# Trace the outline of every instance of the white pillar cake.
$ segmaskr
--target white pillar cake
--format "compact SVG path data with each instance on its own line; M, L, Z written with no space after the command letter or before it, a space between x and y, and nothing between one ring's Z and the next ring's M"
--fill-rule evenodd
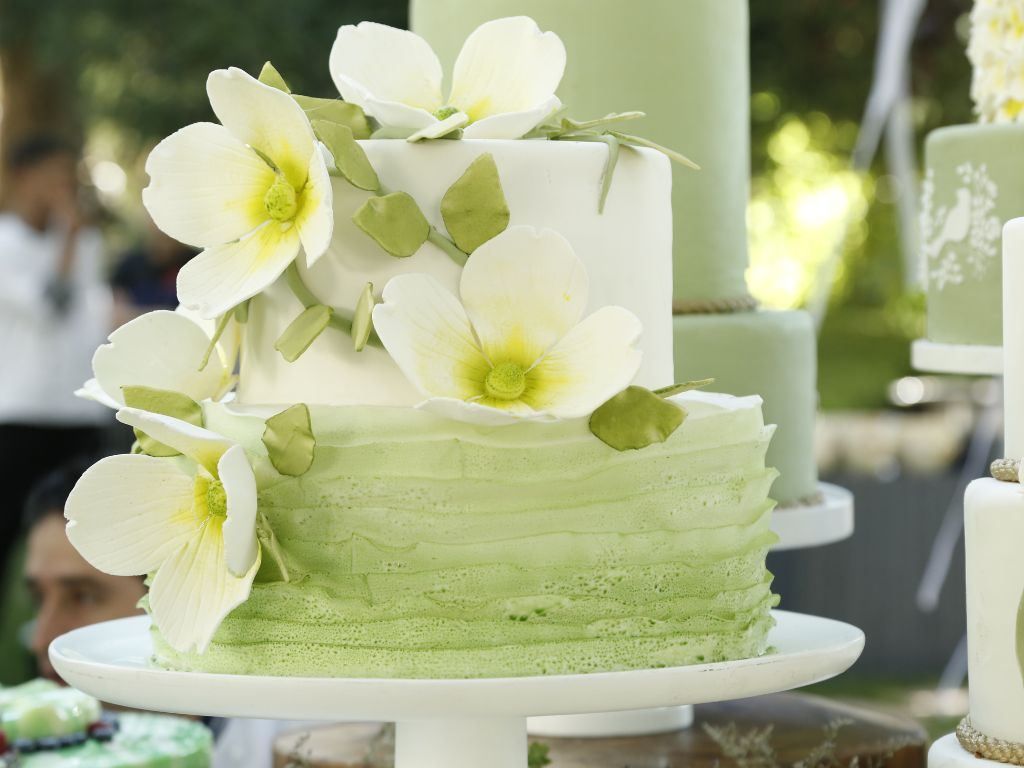
M1020 8L1017 3L976 0L971 16L971 32L968 54L973 66L972 92L979 123L938 129L927 137L925 152L925 176L921 210L922 269L927 283L928 340L939 343L996 346L1002 344L1000 245L1002 224L1024 212L1024 92L1019 84L1024 58L1018 33Z
M781 473L771 492L782 506L816 498L818 490L814 448L814 424L817 406L815 330L807 313L757 311L745 280L748 261L746 217L750 168L749 109L749 37L747 0L650 0L632 4L608 0L412 0L411 25L437 49L442 60L453 61L465 35L479 23L514 13L528 14L563 38L570 56L560 95L575 115L600 116L611 110L640 109L647 115L641 126L651 139L681 149L702 167L700 172L678 167L673 177L674 244L674 343L676 374L681 378L714 377L717 390L737 395L759 394L764 400L765 419L779 426L767 458Z
M968 488L965 500L965 517L970 715L957 732L965 748L987 758L1020 763L1024 758L1024 567L1018 545L1024 538L1024 493L1020 481L1019 461L1024 455L1024 413L1019 402L1024 379L1024 307L1017 297L1024 285L1024 218L1010 220L1003 232L1004 357L1006 414L1006 453L1010 460L1001 462L995 473L999 478L976 479Z
M134 454L104 459L85 474L67 503L68 537L95 566L112 573L148 574L157 664L185 670L305 676L473 677L572 673L665 666L756 656L765 652L775 598L764 560L771 544L769 490L778 474L764 463L773 429L762 418L760 399L694 391L709 382L673 383L671 302L672 270L669 156L685 164L685 157L622 129L630 114L583 122L563 116L556 92L566 60L562 41L523 16L483 24L468 37L444 97L440 63L424 40L411 33L374 24L341 27L329 62L342 101L294 95L270 65L257 80L237 69L213 72L207 87L218 123L190 125L158 144L147 164L146 206L166 233L205 250L181 270L177 291L186 311L149 313L115 332L94 358L95 377L81 391L114 407L139 438Z

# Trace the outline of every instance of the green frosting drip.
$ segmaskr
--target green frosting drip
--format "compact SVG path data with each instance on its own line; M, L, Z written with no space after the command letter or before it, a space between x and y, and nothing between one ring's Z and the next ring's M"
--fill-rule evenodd
M502 362L495 366L487 375L484 382L485 391L489 397L503 401L512 401L520 397L527 387L526 370L521 364L513 362Z
M454 677L566 673L665 666L751 656L764 652L774 603L764 559L771 544L769 488L777 475L763 463L772 430L764 426L757 402L692 391L673 398L690 416L666 441L638 451L617 452L590 434L586 420L490 427L459 423L413 409L351 406L309 408L318 450L309 472L262 486L259 508L274 531L291 579L287 583L266 559L249 599L227 617L205 655L176 653L154 632L156 663L170 668L216 672L320 676ZM205 406L208 426L258 453L263 421L212 403Z

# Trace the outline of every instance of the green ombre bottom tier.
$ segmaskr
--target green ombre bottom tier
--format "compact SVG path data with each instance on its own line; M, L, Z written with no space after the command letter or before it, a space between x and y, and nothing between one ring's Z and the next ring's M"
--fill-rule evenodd
M767 494L777 473L764 465L772 428L764 426L759 399L691 392L672 398L689 412L684 424L666 441L637 451L614 451L591 434L584 420L491 427L462 424L410 408L342 406L310 408L317 444L313 466L304 476L263 478L258 502L279 542L290 580L266 554L250 599L230 614L203 655L173 652L155 631L156 662L168 668L239 674L421 678L458 678L580 673L671 666L757 656L765 651L775 603L764 558L776 538L769 528L772 505ZM207 426L242 443L254 457L261 452L262 419L215 404L207 409Z

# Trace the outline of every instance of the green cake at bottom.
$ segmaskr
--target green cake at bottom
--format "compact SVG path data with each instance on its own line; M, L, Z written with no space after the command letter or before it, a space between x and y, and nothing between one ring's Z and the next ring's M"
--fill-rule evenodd
M672 666L756 656L765 652L775 598L764 558L777 537L771 532L769 488L778 473L764 465L772 428L764 426L759 399L691 392L671 398L688 413L684 423L665 442L619 453L594 437L584 420L488 427L451 421L411 408L349 406L309 408L316 446L314 463L304 475L262 482L257 505L275 533L289 578L286 582L274 558L265 556L249 599L227 617L204 654L176 652L154 628L156 664L175 669L262 675L452 678L566 674ZM242 444L253 457L262 453L263 418L231 411L230 405L206 404L206 427Z

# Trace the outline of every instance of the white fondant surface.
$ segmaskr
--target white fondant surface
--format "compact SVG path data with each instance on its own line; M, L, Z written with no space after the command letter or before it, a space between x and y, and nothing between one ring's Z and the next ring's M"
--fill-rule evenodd
M361 141L386 190L411 193L430 222L444 232L439 206L444 193L477 157L489 151L495 160L511 213L511 224L555 229L568 239L587 268L590 283L588 313L607 305L623 305L643 322L643 362L635 383L654 388L673 382L671 294L672 290L672 245L671 176L668 158L650 150L622 149L603 214L598 212L599 189L608 149L603 144L533 140L501 141L457 140L412 144L399 140ZM356 354L348 338L329 327L295 363L287 363L272 345L302 308L282 280L253 301L243 352L237 400L250 404L363 404L412 405L422 400L384 351L372 347ZM335 234L330 251L310 270L301 269L310 288L326 304L351 309L367 281L373 283L378 294L388 279L402 272L431 273L457 295L461 269L430 242L410 258L392 258L351 222L352 214L370 195L334 179Z
M1005 396L1004 401L1005 449L1007 456L1017 458L1024 457L1024 379L1024 302L1021 297L1024 292L1024 218L1017 218L1008 222L1003 228L1003 319L1004 356L1003 367Z
M970 713L973 726L988 736L1016 742L1024 742L1024 681L1016 653L1017 612L1024 590L1024 565L1019 546L1024 539L1024 488L1018 484L983 478L970 483L965 499L966 574Z
M1005 768L1006 764L978 757L970 753L963 748L955 734L948 734L935 742L930 749L928 755L928 768Z

